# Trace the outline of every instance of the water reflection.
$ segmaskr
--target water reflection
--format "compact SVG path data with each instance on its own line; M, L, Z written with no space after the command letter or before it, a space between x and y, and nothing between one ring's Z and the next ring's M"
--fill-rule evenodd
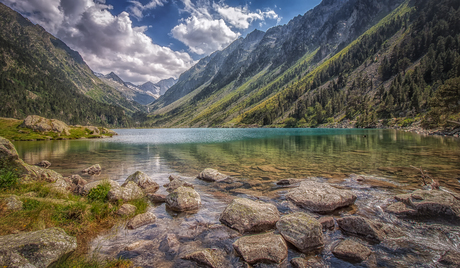
M237 177L252 180L267 178L274 181L282 178L315 176L333 178L344 178L352 173L374 175L387 177L406 184L418 184L419 172L409 166L421 166L433 176L450 187L460 190L460 186L456 178L460 175L460 144L458 140L438 137L424 137L416 134L387 130L354 130L296 129L292 130L280 129L155 129L153 130L116 130L121 134L113 139L97 140L24 142L14 142L21 157L28 163L35 163L45 159L52 162L52 168L66 175L77 173L82 169L96 163L101 164L104 170L102 176L122 181L129 175L137 170L141 170L155 177L170 173L179 173L186 176L195 176L205 167L212 167Z

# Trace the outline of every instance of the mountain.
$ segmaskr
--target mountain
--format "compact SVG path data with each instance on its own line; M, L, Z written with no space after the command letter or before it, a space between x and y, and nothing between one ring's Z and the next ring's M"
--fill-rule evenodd
M150 105L152 113L144 125L169 127L250 126L313 127L321 125L337 127L353 126L370 127L392 125L403 126L422 120L424 127L447 126L460 119L460 28L460 2L455 0L324 0L318 6L301 16L296 17L287 24L269 29L266 33L255 31L244 38L238 39L222 51L218 51L203 59L179 77L179 81L154 103Z
M1 53L0 62L1 69L0 78L0 87L2 98L0 98L0 116L22 118L30 114L34 114L58 119L71 124L91 124L121 126L129 126L131 119L126 115L142 111L142 107L133 102L127 100L116 90L106 85L97 77L91 71L78 52L72 50L64 43L47 32L39 25L35 25L21 15L0 3L0 49Z
M168 78L170 79L164 79L154 84L151 82L147 82L140 86L138 87L141 89L146 92L151 92L154 94L160 95L164 95L166 91L174 85L177 81L177 80L173 78Z
M106 75L98 75L99 79L103 81L104 83L120 92L127 100L134 101L142 105L146 105L151 103L155 101L159 96L154 94L150 92L146 92L137 86L131 83L125 82L118 76L113 72Z
M163 126L202 126L221 125L232 120L242 112L247 110L263 100L276 93L311 69L317 63L337 52L351 42L377 21L383 17L400 4L402 0L325 0L312 10L291 20L288 24L271 28L266 33L256 30L246 36L235 41L222 51L218 51L201 60L194 66L180 76L178 82L153 104L150 110L154 111L149 124Z

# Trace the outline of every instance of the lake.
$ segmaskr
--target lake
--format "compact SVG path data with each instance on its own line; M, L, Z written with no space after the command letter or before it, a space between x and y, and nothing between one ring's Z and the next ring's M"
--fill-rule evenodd
M122 183L130 175L139 170L153 178L161 185L168 183L169 174L178 175L192 184L200 195L202 205L198 211L180 213L169 210L165 204L151 204L148 210L156 216L156 222L133 230L126 230L123 225L113 227L109 233L101 235L92 242L90 252L102 258L128 258L139 267L196 267L195 263L181 259L184 255L202 249L214 248L224 252L228 267L245 267L241 259L235 254L232 245L242 235L220 223L219 218L226 206L237 196L274 204L282 215L304 211L285 198L292 186L279 186L275 183L280 179L295 178L326 182L352 191L357 197L354 205L336 210L326 215L336 218L352 215L357 215L390 226L405 236L385 239L382 243L377 244L354 238L374 252L364 265L370 267L438 267L436 261L447 251L458 252L460 243L460 227L449 223L423 222L400 219L382 209L394 202L394 195L422 188L420 171L410 166L422 168L429 175L440 182L443 189L460 192L460 139L431 136L426 137L415 134L392 130L342 129L122 129L116 131L119 135L109 139L26 142L14 142L20 156L27 162L32 164L44 160L50 161L54 170L64 175L81 174L81 170L95 164L100 164L103 170L100 176L84 176L89 181L109 178ZM356 267L351 264L335 257L330 250L339 240L351 238L336 228L323 232L325 247L319 252L301 253L290 245L287 257L280 265L259 265L254 267L291 267L289 261L297 257L321 260L325 267ZM233 184L204 182L195 177L205 168L214 168L237 179ZM168 194L163 186L157 193ZM320 219L324 214L310 213Z

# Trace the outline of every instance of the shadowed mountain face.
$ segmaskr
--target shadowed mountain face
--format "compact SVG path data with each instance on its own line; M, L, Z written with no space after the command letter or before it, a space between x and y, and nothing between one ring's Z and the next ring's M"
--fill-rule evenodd
M341 50L394 9L401 4L402 0L325 0L312 10L291 20L288 24L271 28L267 32L255 31L235 41L222 51L218 51L201 60L193 67L181 75L177 83L155 102L150 107L154 115L150 124L164 126L200 126L223 125L281 90L306 74L317 64Z

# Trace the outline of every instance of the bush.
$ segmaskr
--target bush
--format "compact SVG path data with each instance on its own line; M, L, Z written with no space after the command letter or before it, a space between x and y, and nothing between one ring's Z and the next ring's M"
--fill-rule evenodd
M2 168L0 171L0 189L7 188L11 188L17 185L18 181L19 181L19 177L16 171L14 170L10 170L6 168Z
M93 202L95 201L99 201L103 202L107 200L107 196L110 189L111 188L109 183L103 183L101 184L100 184L96 187L90 190L88 194L88 199Z

